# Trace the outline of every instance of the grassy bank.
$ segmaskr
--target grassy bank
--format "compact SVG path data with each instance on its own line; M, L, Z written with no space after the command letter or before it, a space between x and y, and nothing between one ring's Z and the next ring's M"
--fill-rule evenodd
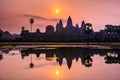
M120 48L120 42L108 42L104 43L100 43L100 45L107 46L109 46L113 48L117 48L116 47Z
M87 45L87 42L0 42L0 46L11 45L60 45L64 44L65 45ZM90 42L89 45L102 45L107 46L120 47L120 42L98 42L100 43L96 42Z

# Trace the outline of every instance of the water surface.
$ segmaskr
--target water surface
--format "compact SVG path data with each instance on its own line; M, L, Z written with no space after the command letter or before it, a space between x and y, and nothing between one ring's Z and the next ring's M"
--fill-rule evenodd
M1 48L0 51L0 80L120 80L119 71L120 73L120 50L118 49L98 49L86 47L83 48L79 47L60 47L44 48L46 47L40 48L34 48L27 46L27 48L18 48L20 47L15 48L11 47L12 48Z

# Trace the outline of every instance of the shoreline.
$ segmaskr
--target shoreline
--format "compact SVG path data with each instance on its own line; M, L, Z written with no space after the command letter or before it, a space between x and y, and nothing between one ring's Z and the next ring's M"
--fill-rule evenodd
M30 47L37 45L35 46L44 47L91 47L95 48L97 46L99 48L103 47L104 48L119 49L120 49L120 42L89 42L89 45L87 45L87 42L0 42L0 47L9 46L22 46L20 45L27 46L32 46Z

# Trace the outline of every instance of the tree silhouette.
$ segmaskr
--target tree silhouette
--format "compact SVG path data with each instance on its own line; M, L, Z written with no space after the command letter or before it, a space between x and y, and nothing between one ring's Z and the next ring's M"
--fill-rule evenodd
M118 40L119 36L118 34L120 33L120 24L119 26L115 25L111 25L107 24L106 26L105 24L105 31L107 32L108 38L111 38L107 40L109 40L112 41L110 40L116 41L117 38ZM116 36L114 35L118 35L118 37L114 37ZM114 36L112 36L113 34Z
M115 30L113 30L113 25L105 25L105 30L107 33L111 33Z
M32 24L34 23L34 19L32 18L30 19L31 27L31 33L32 31Z
M84 29L85 33L88 35L88 39L87 42L88 40L87 44L89 44L89 34L93 31L92 24L90 23L86 23L85 26L85 31Z
M0 31L0 37L2 37L2 33Z
M0 28L0 39L2 36L2 32Z
M112 25L105 25L105 31L110 33L114 32L112 33L120 33L120 26Z

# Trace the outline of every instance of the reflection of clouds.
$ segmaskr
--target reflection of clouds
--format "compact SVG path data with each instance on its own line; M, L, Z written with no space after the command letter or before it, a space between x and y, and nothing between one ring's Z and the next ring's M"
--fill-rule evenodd
M20 54L20 51L18 50L11 50L10 49L9 54Z
M46 63L34 65L35 70L37 68L39 68L46 67L47 65L47 67L52 65L57 65L57 63L53 62L55 63ZM26 69L32 69L30 68L29 67L29 66L23 68ZM33 63L35 64L34 61Z
M44 60L46 58L42 57L38 57L34 59L38 60Z
M43 63L44 62L39 63L33 62L35 70L37 68L39 68L51 66L59 66L59 64L55 62L51 61L50 61ZM39 58L37 59L36 57L36 60L44 60L46 58L41 57L41 59ZM66 61L63 61L62 66L66 64ZM23 68L26 69L32 69L30 68L29 67L29 66ZM36 66L36 64L37 64L37 65Z

